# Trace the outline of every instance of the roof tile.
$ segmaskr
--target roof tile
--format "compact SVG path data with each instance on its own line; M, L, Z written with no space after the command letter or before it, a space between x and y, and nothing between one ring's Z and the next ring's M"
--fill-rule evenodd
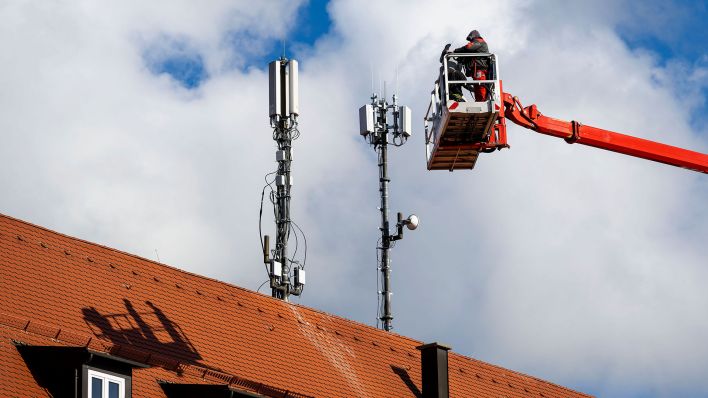
M413 397L421 390L420 356L415 348L420 342L306 307L277 300L268 296L55 232L0 214L0 275L4 284L0 294L0 361L8 364L7 371L0 373L0 396L43 395L10 342L12 338L27 340L27 344L85 346L125 358L150 363L152 368L135 370L133 380L134 397L165 397L156 380L169 382L226 384L267 396L369 397ZM553 398L587 396L563 387L450 352L450 396L515 397L543 396Z

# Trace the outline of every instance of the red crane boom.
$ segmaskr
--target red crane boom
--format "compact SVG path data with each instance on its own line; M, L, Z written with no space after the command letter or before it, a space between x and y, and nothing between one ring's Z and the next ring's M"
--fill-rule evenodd
M577 143L645 159L667 164L708 174L708 155L698 152L635 137L590 126L584 125L576 121L566 121L549 117L540 113L535 104L524 108L518 98L508 93L503 93L502 96L505 107L504 116L516 124L540 133L564 139L567 143Z

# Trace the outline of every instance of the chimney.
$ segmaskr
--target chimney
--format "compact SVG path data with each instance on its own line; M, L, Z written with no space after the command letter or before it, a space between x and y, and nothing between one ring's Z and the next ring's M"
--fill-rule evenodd
M449 398L448 368L448 351L450 347L435 342L416 347L421 353L422 381L422 398Z

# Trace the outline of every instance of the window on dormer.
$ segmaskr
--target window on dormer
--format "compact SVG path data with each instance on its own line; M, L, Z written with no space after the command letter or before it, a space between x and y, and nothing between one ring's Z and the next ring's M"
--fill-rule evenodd
M88 398L126 398L126 379L117 375L106 373L91 369L88 369L87 375L88 387Z

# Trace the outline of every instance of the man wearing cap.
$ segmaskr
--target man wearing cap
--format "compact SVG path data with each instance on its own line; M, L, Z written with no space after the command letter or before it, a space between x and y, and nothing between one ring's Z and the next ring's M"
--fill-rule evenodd
M459 61L466 66L467 76L471 77L475 80L486 80L489 66L488 60L483 57L470 57L468 58L460 58ZM488 45L477 30L472 30L467 37L468 43L464 46L455 49L453 53L489 53ZM487 87L482 84L474 84L474 91L475 101L479 102L487 99Z

